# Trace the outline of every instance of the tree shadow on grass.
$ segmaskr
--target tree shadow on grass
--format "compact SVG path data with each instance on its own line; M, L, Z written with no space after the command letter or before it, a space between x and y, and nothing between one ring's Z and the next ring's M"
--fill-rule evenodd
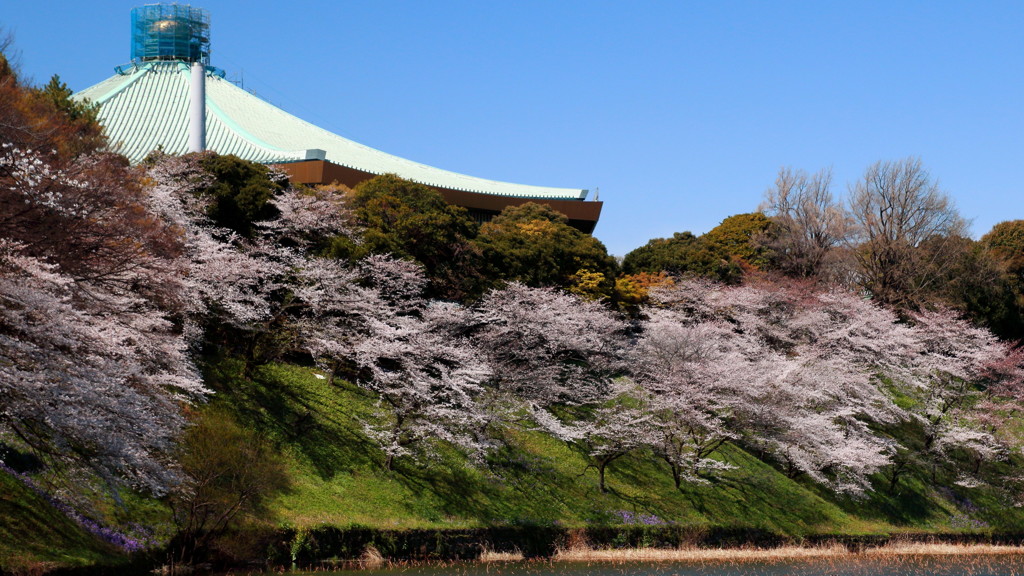
M118 555L120 550L87 532L63 513L53 508L15 478L0 470L0 534L6 542L17 543L22 552L48 556L62 550L93 555ZM4 547L0 545L0 553Z
M490 523L501 511L496 509L495 504L500 503L503 490L482 478L479 472L471 469L465 464L450 461L432 462L427 467L408 458L402 458L395 460L391 477L419 499L436 501L436 505L431 507L441 516L457 518L471 518L482 523ZM416 502L406 502L409 512L416 515ZM430 521L439 522L446 519L442 517L425 518Z
M580 512L580 478L560 473L549 459L514 447L506 447L488 456L485 464L475 464L451 449L441 449L438 456L430 460L429 466L419 464L408 458L396 460L392 476L412 493L434 500L433 508L443 517L432 520L451 519L469 520L484 525L550 525Z
M340 383L332 385L314 379L301 368L292 366L265 365L254 369L252 380L241 380L239 369L230 361L222 361L211 366L209 380L218 392L213 400L232 412L242 425L266 436L277 445L292 447L324 479L330 479L338 473L376 464L372 457L378 450L360 431L362 426L353 410L361 400L357 394Z
M511 512L513 520L546 522L565 517L566 512L577 516L581 512L580 497L588 491L588 482L584 480L585 470L572 475L560 472L551 459L528 451L511 447L492 455L488 461L490 472L501 481L507 492L506 499L515 499L517 506ZM593 490L596 496L597 487L594 482Z
M739 468L719 473L709 485L684 485L680 491L692 507L703 515L710 523L720 525L743 525L776 531L792 535L801 535L818 530L823 526L836 525L842 521L842 513L834 504L764 465L749 462L737 462Z
M919 525L938 518L937 512L941 509L930 495L931 490L927 479L908 477L896 491L891 492L884 487L884 482L875 482L876 488L861 498L838 495L828 491L824 486L808 486L808 488L834 503L846 513L867 520L875 520L897 525L910 526Z

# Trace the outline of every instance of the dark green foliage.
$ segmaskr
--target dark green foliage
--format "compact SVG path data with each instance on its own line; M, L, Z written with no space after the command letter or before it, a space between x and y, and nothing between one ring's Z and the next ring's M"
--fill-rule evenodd
M200 414L186 432L179 450L178 461L187 479L170 500L178 532L172 544L178 562L191 562L205 553L217 540L243 518L269 520L266 500L287 487L287 478L284 467L263 438L256 432L237 426L228 414L215 411L207 411Z
M622 270L624 274L635 274L643 272L654 274L664 271L670 274L680 274L694 269L699 261L698 254L703 248L702 243L699 238L690 232L676 232L671 238L656 238L649 241L645 245L635 249L625 256L622 263Z
M362 242L358 244L346 238L338 238L328 251L330 255L337 258L358 259L370 254L390 254L398 258L413 260L423 265L430 283L428 289L428 295L448 299L461 299L481 292L478 275L479 257L470 241L476 235L477 227L464 208L448 204L437 191L427 186L406 180L392 174L386 174L361 183L351 192L352 208L359 224L364 227Z
M0 50L0 79L8 80L9 79L14 79L16 76L15 72L11 65L10 61L7 55Z
M701 237L708 249L722 258L746 266L757 268L763 268L767 262L767 257L757 241L758 237L769 229L771 222L765 215L759 212L734 215L726 218L717 226Z
M489 278L507 281L517 281L530 286L554 286L585 291L584 297L607 297L612 293L617 265L602 243L595 238L570 226L567 217L548 206L531 202L518 206L507 207L496 217L482 226L475 242L482 252L486 263L486 273ZM588 275L580 272L599 274L591 289L583 287Z
M1011 340L1021 339L1024 335L1024 312L1022 308L1020 272L1013 272L1006 260L1002 260L1003 255L1008 253L989 248L984 240L975 242L967 238L959 238L949 241L958 243L958 255L950 264L933 274L937 281L930 294L931 300L960 310L977 324L988 328L999 337ZM921 249L928 250L927 242Z
M1001 337L1012 339L1024 339L1024 220L1000 222L978 242L985 253L978 258L988 258L1004 273L996 287L996 298L991 302L984 300L982 295L978 297L976 307L984 311L982 317L987 319L989 326Z
M983 236L980 242L994 258L1004 266L1007 272L1016 276L1017 281L1024 281L1024 220L1016 220L1002 222L995 225L992 230Z
M916 247L907 248L903 256L894 255L894 262L902 258L912 258L901 263L905 268L904 275L907 280L896 298L903 302L898 308L917 309L941 306L956 309L979 326L984 326L1002 339L1015 340L1024 338L1024 299L1021 294L1021 276L1024 259L1020 252L1024 245L1013 246L1019 239L1014 236L1023 230L1016 230L1013 221L998 225L979 242L960 236L934 236L927 238Z
M521 552L526 558L547 557L553 554L558 544L565 541L568 531L561 527L530 525L473 529L429 529L389 530L357 525L345 527L325 526L285 531L279 540L288 547L288 553L277 552L276 557L290 556L298 566L314 566L324 558L357 560L369 549L375 550L386 559L424 561L476 560L484 550L500 552Z
M622 265L624 274L648 273L653 274L664 272L674 275L693 274L711 277L726 283L738 283L742 278L746 269L763 267L767 261L767 256L757 240L770 226L770 220L761 213L738 214L727 218L715 228L698 238L689 232L675 233L671 239L654 239L626 255Z
M996 266L1003 274L994 278L992 285L986 286L981 282L974 282L978 289L971 296L969 310L972 316L983 319L985 324L1002 338L1017 340L1024 339L1024 220L1000 222L978 242L981 253L975 257L990 266ZM994 277L990 273L987 278Z
M45 464L41 458L29 450L19 450L16 446L8 445L0 440L0 461L6 466L16 472L22 474L32 474L40 472L45 469Z
M82 102L72 99L73 91L55 74L47 85L40 89L39 94L43 99L51 104L60 112L64 114L73 122L81 121L99 128L98 119L99 108L86 102Z
M267 166L243 160L233 155L222 156L210 153L203 157L202 166L213 178L212 183L200 193L210 196L212 201L209 210L208 215L216 225L232 230L247 238L252 236L255 222L271 219L278 215L278 211L269 201L284 188L284 182L274 177Z

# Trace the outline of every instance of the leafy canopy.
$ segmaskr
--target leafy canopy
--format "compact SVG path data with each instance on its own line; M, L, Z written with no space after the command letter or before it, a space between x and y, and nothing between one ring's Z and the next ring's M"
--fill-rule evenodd
M448 204L437 191L427 186L403 179L393 174L386 174L361 183L351 193L351 206L358 224L363 227L362 241L358 244L347 238L338 238L329 251L336 258L359 259L371 254L390 254L396 257L415 261L424 266L429 280L428 292L433 296L456 299L479 292L477 274L478 258L470 241L476 234L477 226L465 209Z
M1020 279L1024 279L1024 220L1005 221L997 224L979 240L995 258L1002 262L1008 272L1015 275Z
M567 217L548 206L531 202L518 206L507 207L495 218L482 226L475 242L483 254L487 276L499 280L520 282L530 287L551 286L564 288L591 299L605 297L612 293L616 264L602 243L595 238L570 226Z
M219 155L211 154L204 157L201 163L204 169L213 177L211 183L200 193L213 199L208 210L208 215L216 225L232 230L247 238L252 236L255 222L270 219L277 216L278 212L270 202L272 198L283 190L284 186L280 179L273 177L269 168L263 165L243 160L233 155Z
M736 283L741 280L745 269L764 267L767 257L757 241L771 225L770 219L760 213L749 213L731 216L722 221L718 226L698 238L690 232L676 233L669 239L656 238L626 255L623 261L623 272L627 274L647 273L656 274L663 272L676 275L690 273L714 278L727 283Z

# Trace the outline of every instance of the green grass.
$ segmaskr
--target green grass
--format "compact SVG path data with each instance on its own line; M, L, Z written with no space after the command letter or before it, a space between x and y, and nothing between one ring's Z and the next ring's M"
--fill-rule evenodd
M327 382L309 368L290 364L270 364L255 369L251 378L241 378L241 363L223 359L208 366L207 382L216 392L201 410L215 410L265 438L275 449L289 476L288 487L270 498L264 525L302 528L357 525L380 529L445 528L528 525L590 526L616 525L622 512L651 516L696 529L749 529L797 537L821 534L871 535L905 532L948 532L962 529L950 523L957 517L985 523L993 530L1024 531L1024 515L1009 495L990 488L960 488L945 476L934 487L930 471L919 464L910 468L892 493L882 473L875 480L876 491L861 499L841 496L805 478L790 479L766 462L734 445L727 445L715 456L735 466L707 484L686 484L676 491L668 466L648 452L637 452L613 462L606 471L608 493L600 493L597 472L579 451L545 434L516 429L504 432L501 446L481 462L471 462L453 449L443 450L427 460L397 459L392 471L383 470L384 454L362 434L361 422L374 415L374 397L345 381ZM88 534L10 476L0 473L0 569L36 565L75 566L118 559L118 553ZM136 522L154 527L165 540L173 530L165 502L130 494L118 506L98 499L95 508L106 514L109 526ZM910 424L887 431L913 445L919 432ZM993 465L1005 474L1022 464L1019 459Z
M125 557L114 548L85 531L70 519L9 474L0 471L0 569L12 572L20 571L29 573L58 566L82 566L114 560L124 561Z
M400 458L392 471L382 470L383 454L361 434L360 419L372 416L373 398L342 380L330 385L307 368L282 364L260 367L250 382L238 379L239 366L224 361L211 370L211 383L219 391L213 403L231 412L240 423L266 435L278 448L289 470L292 486L272 500L273 522L299 527L355 524L381 528L458 528L501 525L557 523L568 526L615 523L618 511L653 515L663 520L699 527L736 527L760 529L795 536L832 533L881 534L905 531L947 531L958 506L932 488L924 471L916 470L903 479L896 493L880 489L864 500L840 496L808 480L790 479L771 466L736 446L726 446L718 455L737 468L720 474L711 484L674 487L667 464L642 451L614 462L607 470L608 493L599 492L597 474L582 454L552 437L535 432L517 431L506 433L503 447L488 457L484 464L471 464L461 455L449 450L424 463ZM963 498L1000 510L984 518L995 527L1014 528L1023 516L1016 509L1008 510L991 490L959 491Z

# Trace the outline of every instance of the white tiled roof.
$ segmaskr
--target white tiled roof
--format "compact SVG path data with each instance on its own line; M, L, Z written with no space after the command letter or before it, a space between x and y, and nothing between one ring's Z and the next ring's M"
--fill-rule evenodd
M206 89L206 149L261 163L279 163L307 159L307 150L323 149L329 162L375 174L393 173L410 180L443 188L488 194L545 199L585 199L587 190L529 186L483 179L443 170L397 157L360 144L310 124L264 101L217 75L207 73ZM188 65L182 62L150 62L139 65L76 94L76 98L89 100L100 105L99 121L105 128L110 146L136 163L158 147L169 154L184 154L187 150L190 75Z

